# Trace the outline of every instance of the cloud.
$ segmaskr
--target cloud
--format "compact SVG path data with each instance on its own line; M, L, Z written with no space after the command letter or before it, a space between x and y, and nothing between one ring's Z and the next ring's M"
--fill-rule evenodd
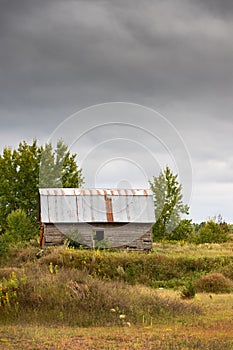
M199 0L199 3L202 8L208 13L210 13L214 16L220 16L225 18L226 19L231 18L233 14L233 4L231 0L221 0L223 1L215 0L207 0L203 1Z
M1 148L7 143L15 145L24 137L30 140L38 135L41 140L46 140L53 131L66 117L80 109L100 102L119 101L139 103L156 109L175 125L188 148L191 155L194 171L205 168L198 180L198 184L214 180L228 183L232 170L231 154L233 125L232 121L233 59L232 41L233 31L233 2L225 0L190 1L182 0L131 1L55 0L33 0L7 1L1 0L0 5L0 113L1 128L0 132ZM218 165L223 161L226 167L220 171ZM153 123L146 126L152 129ZM94 135L91 142L95 142Z
M154 96L157 100L166 99L174 100L184 98L193 102L193 96L201 98L204 90L209 100L213 95L226 93L232 85L231 63L233 55L229 45L232 33L232 26L228 23L201 13L201 8L180 1L174 2L146 2L142 4L137 1L135 7L129 2L123 7L114 3L73 1L63 2L48 1L41 3L42 7L30 5L28 11L8 10L5 36L2 40L3 50L2 67L9 65L12 69L2 70L2 84L6 87L1 100L3 106L10 103L13 94L16 105L41 105L48 106L71 104L79 94L84 95L89 87L98 90L97 97L107 99L115 96L123 98L129 96L137 97Z

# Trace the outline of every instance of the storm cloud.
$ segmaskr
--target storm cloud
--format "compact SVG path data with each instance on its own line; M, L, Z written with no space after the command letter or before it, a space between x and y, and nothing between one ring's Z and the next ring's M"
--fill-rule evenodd
M20 140L25 139L30 142L35 137L43 144L59 124L70 115L81 109L96 104L114 101L129 102L139 104L155 109L174 125L189 152L193 170L193 194L191 202L191 217L196 221L204 220L209 216L221 214L227 220L232 222L233 188L233 165L232 146L233 122L232 118L233 104L233 2L225 0L194 1L188 0L145 1L63 0L22 0L14 1L0 0L0 149L7 145L17 146ZM152 123L144 126L150 130L155 127ZM94 136L89 142L93 144L97 141ZM110 150L114 156L114 148ZM80 149L85 149L85 143Z

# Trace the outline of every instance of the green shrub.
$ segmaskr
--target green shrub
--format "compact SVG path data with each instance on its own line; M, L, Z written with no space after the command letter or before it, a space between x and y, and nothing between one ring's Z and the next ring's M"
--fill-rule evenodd
M215 272L217 273L211 273L201 277L201 278L196 281L195 286L196 290L200 292L214 293L218 294L221 293L231 293L233 290L233 283L230 279L226 278L223 274L219 273Z
M196 293L195 288L192 282L191 281L187 283L183 288L181 292L181 298L184 299L190 299L194 298Z
M191 220L185 219L183 220L181 220L179 224L172 232L168 233L167 234L167 240L176 241L185 241L189 240L189 239L192 234L194 229L191 223Z
M25 242L35 237L35 229L25 211L21 209L17 209L19 210L13 211L7 216L7 225L6 234L8 234L12 239L15 243L21 242Z
M210 220L200 227L200 228L197 233L193 236L193 240L196 244L211 243L221 243L229 241L230 239L229 231L227 230L227 226L226 224L224 225L220 223L216 223L212 220Z
M0 256L4 256L8 253L10 246L20 243L24 243L35 237L37 233L34 226L31 222L29 217L27 216L25 211L21 209L16 210L11 212L6 218L7 223L7 228L5 233L0 236Z

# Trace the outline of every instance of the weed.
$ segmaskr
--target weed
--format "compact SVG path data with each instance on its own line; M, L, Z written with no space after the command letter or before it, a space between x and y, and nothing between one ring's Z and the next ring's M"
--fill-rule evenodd
M0 282L0 308L2 312L3 315L9 312L9 311L18 313L18 307L19 309L18 292L20 284L21 283L22 284L26 283L26 278L24 275L23 277L19 279L16 275L14 270L8 278L4 277L2 279Z
M56 274L58 273L58 265L55 265L55 267L51 261L49 265L49 270L51 274L57 273Z

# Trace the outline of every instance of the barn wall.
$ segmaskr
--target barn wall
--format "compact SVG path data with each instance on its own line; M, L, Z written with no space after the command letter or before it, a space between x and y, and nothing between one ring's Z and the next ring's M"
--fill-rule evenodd
M56 224L56 226L52 224L46 224L44 230L45 246L54 245L59 245L63 243L66 237L70 237L76 240L84 246L92 248L95 242L93 244L93 230L104 230L104 240L110 241L110 247L123 248L127 248L141 250L150 250L152 247L152 225L145 223L130 223L125 225L114 223L90 224L84 224L80 223L78 224Z

